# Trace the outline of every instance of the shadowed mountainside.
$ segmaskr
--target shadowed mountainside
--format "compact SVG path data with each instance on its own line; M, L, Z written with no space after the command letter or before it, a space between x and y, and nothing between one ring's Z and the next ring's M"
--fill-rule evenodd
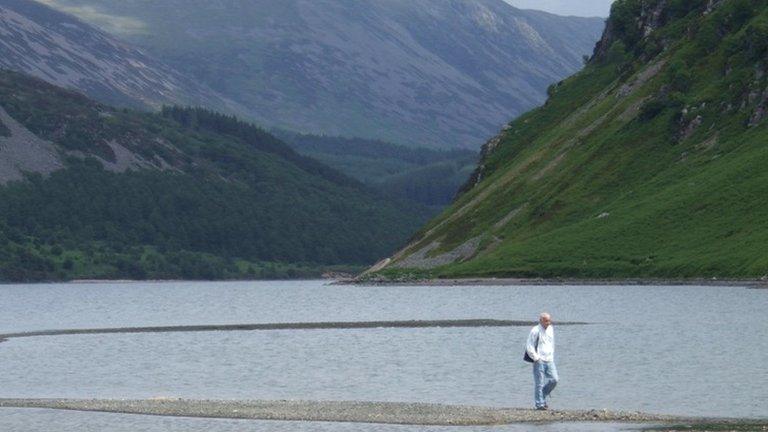
M452 202L461 186L467 181L477 162L478 153L468 150L437 150L425 148L409 147L373 140L300 134L277 130L273 132L298 152L318 160L392 197L415 201L439 211Z
M603 19L566 17L516 9L501 0L284 0L42 0L47 4L75 15L144 48L188 74L251 109L254 120L265 126L309 133L379 139L395 143L440 148L476 148L505 122L544 101L546 87L583 67L582 55L590 53L604 26Z

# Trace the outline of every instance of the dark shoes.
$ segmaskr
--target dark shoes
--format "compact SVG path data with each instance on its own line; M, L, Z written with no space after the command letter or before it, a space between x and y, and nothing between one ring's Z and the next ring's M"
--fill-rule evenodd
M539 406L535 408L535 410L539 410L543 411L544 410L548 410L548 406L546 405L542 406Z

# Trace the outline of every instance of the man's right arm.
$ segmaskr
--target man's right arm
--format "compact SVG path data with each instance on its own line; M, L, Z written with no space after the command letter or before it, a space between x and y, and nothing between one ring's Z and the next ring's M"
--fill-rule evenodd
M536 326L530 331L526 345L526 350L530 358L535 362L539 361L539 356L537 352L536 341L538 334Z

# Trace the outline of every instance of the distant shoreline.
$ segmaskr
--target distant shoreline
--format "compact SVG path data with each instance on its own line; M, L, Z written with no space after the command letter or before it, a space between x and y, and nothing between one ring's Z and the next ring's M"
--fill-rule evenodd
M398 280L368 280L364 281L352 280L339 280L333 284L346 285L373 286L564 286L568 285L579 286L701 286L726 287L742 287L758 289L768 289L768 280L760 279L625 279L581 279L559 278L552 279L542 278L452 278L448 279Z
M71 284L121 284L144 283L185 283L228 282L280 282L303 281L322 281L331 285L368 286L569 286L697 286L720 287L742 287L754 289L768 289L768 279L641 279L637 278L621 279L582 279L560 278L460 278L438 279L390 280L383 279L362 281L354 279L312 278L301 278L299 279L231 279L209 280L161 279L134 280L128 279L80 279L64 281L16 282L0 282L0 286L7 285Z
M7 285L29 285L52 284L60 284L64 285L69 284L80 284L84 285L93 284L122 284L145 283L204 283L227 282L279 282L302 281L322 281L331 282L335 280L326 278L317 277L317 278L278 279L215 279L211 280L199 279L82 279L41 281L31 282L18 282L0 281L0 286Z
M51 282L54 283L91 284L104 283L168 283L191 282L275 282L298 281L327 280L334 280L332 279L325 279L321 277L315 278L280 279L214 279L210 280L200 279L125 279L116 279L112 280L108 279L76 279L68 281L56 282Z

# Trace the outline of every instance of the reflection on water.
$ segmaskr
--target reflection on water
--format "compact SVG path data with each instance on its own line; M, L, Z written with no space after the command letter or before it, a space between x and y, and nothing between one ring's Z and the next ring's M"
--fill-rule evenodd
M589 326L557 327L557 365L562 379L552 403L556 408L582 409L605 408L688 415L751 417L768 417L768 392L765 388L768 365L763 356L768 350L768 291L729 287L365 287L329 286L317 281L286 282L0 285L0 333L47 329L290 322L469 319L533 320L540 311L549 310L556 320L595 322ZM520 360L527 328L463 328L308 330L52 336L16 339L0 344L0 364L4 365L0 397L143 398L161 396L197 398L420 401L424 402L525 407L531 405L531 368ZM14 430L1 422L26 421L44 426L52 414L40 410L2 410L0 430ZM204 420L151 419L129 430L194 430ZM216 422L213 430L283 430L271 423ZM96 419L116 417L68 413L73 422L84 422L84 430L99 430ZM304 430L345 431L350 425L314 424ZM372 430L440 430L370 426Z

